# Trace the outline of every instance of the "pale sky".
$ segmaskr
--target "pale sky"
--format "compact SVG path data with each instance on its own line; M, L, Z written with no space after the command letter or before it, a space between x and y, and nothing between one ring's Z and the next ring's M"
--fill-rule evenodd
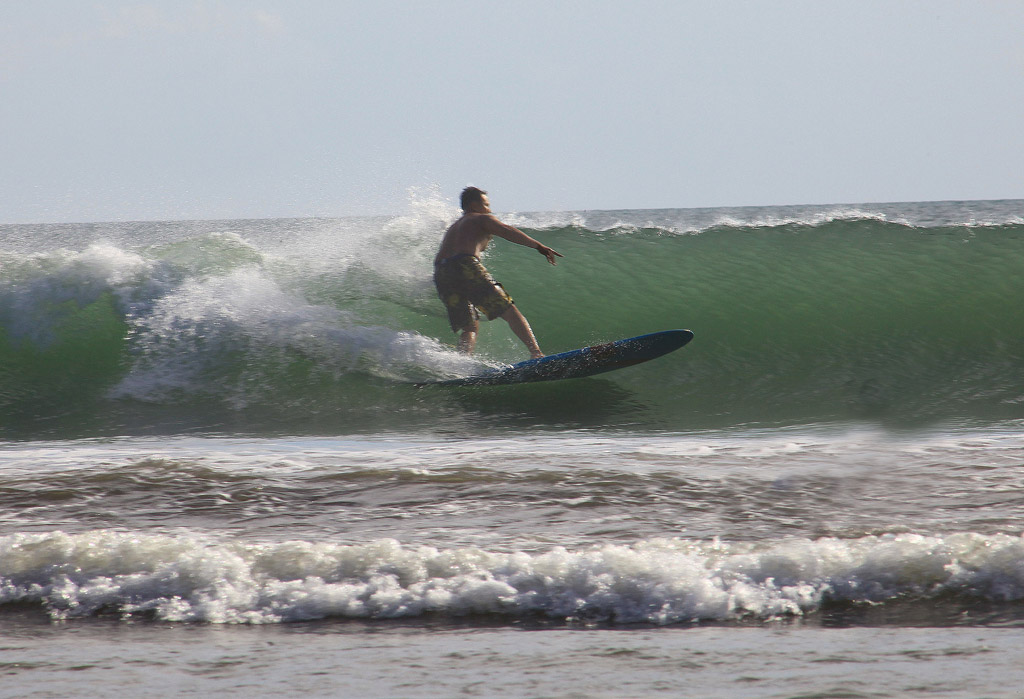
M0 0L0 223L399 214L409 209L410 190L432 192L452 201L467 183L487 188L498 212L1024 198L1024 1L768 0L504 0Z

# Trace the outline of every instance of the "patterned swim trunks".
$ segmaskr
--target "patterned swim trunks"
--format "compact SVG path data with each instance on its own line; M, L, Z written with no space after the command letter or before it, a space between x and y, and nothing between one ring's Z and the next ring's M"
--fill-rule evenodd
M514 302L498 282L493 279L476 256L462 253L446 258L435 266L434 280L438 295L448 311L449 321L453 331L458 332L467 328L478 318L481 310L490 321L502 315Z

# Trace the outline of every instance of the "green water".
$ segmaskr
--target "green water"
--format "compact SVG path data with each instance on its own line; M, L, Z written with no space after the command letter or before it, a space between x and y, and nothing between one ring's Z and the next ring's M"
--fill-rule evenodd
M260 235L187 231L183 240L166 242L167 224L153 225L151 240L7 254L0 270L0 419L8 432L71 429L111 431L178 430L263 432L446 431L471 419L480 429L590 427L666 430L855 421L916 425L945 421L995 421L1024 418L1024 224L918 226L857 217L820 222L711 225L689 234L666 226L540 226L526 230L566 255L556 268L507 241L495 241L484 262L515 298L548 354L674 327L695 332L691 345L660 360L597 378L551 385L461 390L415 390L413 380L469 371L445 346L455 342L430 282L430 261L437 238L408 225L368 224L354 230L294 230L272 221L256 223ZM486 362L515 362L526 355L503 321L483 325L478 351Z

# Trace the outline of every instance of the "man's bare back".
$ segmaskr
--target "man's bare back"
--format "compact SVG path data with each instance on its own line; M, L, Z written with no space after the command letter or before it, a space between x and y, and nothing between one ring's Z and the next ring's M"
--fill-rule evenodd
M493 218L492 214L466 213L449 227L445 234L435 260L435 265L443 259L459 254L467 254L479 257L486 248L494 234L487 231L487 221L482 219Z

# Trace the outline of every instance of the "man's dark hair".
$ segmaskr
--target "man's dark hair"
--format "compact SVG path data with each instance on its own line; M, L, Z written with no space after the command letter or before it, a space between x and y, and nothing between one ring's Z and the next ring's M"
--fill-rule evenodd
M460 204L463 211L466 211L469 206L474 203L482 203L482 198L487 192L476 187L472 186L468 186L461 192L460 199Z

